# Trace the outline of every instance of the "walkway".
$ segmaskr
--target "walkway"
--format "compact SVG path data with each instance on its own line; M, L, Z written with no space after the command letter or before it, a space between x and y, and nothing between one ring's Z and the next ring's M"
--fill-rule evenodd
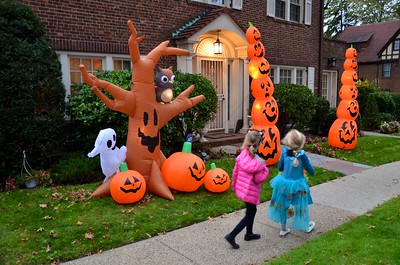
M331 170L343 172L347 176L312 187L311 190L314 203L310 208L310 216L316 223L316 229L309 234L297 231L293 231L284 238L278 236L279 226L266 219L265 215L269 202L262 203L258 208L255 225L255 232L260 233L263 237L259 240L247 242L243 240L243 232L237 238L237 242L241 248L237 250L233 250L223 237L235 226L244 215L244 210L239 211L180 229L158 236L98 254L64 263L69 265L80 264L158 264L178 265L227 264L260 264L279 256L292 249L362 214L395 197L400 195L400 161L372 168L364 165L338 160L309 153L311 162L316 167L325 167ZM232 150L236 150L237 146L231 146ZM357 196L353 195L357 192Z

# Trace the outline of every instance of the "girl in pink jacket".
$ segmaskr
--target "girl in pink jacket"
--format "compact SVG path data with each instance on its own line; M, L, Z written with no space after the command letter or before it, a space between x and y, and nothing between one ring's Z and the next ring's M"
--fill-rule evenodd
M234 249L238 249L239 245L235 242L235 238L246 226L246 232L244 239L248 241L261 238L261 234L253 234L253 226L254 220L257 210L257 205L260 204L260 195L262 183L267 179L269 172L264 160L261 159L256 153L260 144L261 136L259 132L254 130L247 133L241 148L242 150L236 160L232 175L232 190L235 191L237 197L246 203L246 213L244 217L230 233L225 236L225 238L231 245Z

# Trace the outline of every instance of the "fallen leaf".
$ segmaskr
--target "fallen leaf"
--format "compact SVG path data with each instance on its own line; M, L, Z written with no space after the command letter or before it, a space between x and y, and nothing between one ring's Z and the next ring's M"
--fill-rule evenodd
M77 224L78 226L82 226L83 222L79 221L77 221Z
M51 251L51 246L49 245L47 245L46 250L47 253Z
M215 218L209 216L207 219L211 221L215 221Z
M366 213L365 216L370 217L374 216L373 215L372 213Z
M372 226L372 225L367 228L371 229L375 229L376 227L377 226Z
M310 259L305 261L304 260L304 264L306 265L311 263L313 261Z
M52 220L55 218L53 217L48 215L44 217L43 216L43 220Z
M45 230L43 229L45 228L41 227L37 229L36 232L41 232Z
M85 238L90 239L94 238L94 234L89 232L85 233L84 237L85 235Z
M47 204L39 204L39 207L42 208L46 208L47 206Z
M341 233L340 233L336 233L340 236L344 235Z
M51 230L50 232L50 236L54 238L58 237L57 236L57 234L55 230Z
M182 213L182 216L186 216L190 214L186 211Z

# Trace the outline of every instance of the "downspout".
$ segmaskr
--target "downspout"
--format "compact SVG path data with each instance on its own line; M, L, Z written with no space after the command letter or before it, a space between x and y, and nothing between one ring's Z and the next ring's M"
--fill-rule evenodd
M323 51L322 53L323 45L323 30L324 12L324 6L322 1L318 1L320 4L321 5L320 10L320 34L319 38L320 42L319 57L319 70L318 83L318 87L317 96L320 97L322 96L322 75L323 71L322 67L322 63Z

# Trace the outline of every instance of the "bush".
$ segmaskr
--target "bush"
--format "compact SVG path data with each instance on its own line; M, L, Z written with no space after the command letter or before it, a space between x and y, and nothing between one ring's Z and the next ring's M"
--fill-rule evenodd
M336 118L336 108L330 108L330 104L328 100L321 98L316 97L315 100L315 112L308 126L310 128L310 132L316 135L328 135L328 134L330 127Z
M304 130L306 126L310 124L311 119L314 117L315 109L315 98L311 91L308 87L302 85L292 84L283 83L283 84L275 84L274 98L277 100L279 109L279 116L277 124L276 124L279 129L282 136L285 135L288 130L292 128L297 128L300 130Z
M395 107L394 119L397 121L400 121L400 93L393 93L391 94L394 101Z
M57 163L51 166L50 170L51 174L51 178L54 185L67 185L74 184L72 185L90 183L104 180L104 176L101 170L100 161L99 155L93 158L89 158L85 155L79 152L68 154L64 159Z
M380 126L383 122L387 122L392 121L394 116L395 110L395 104L393 99L389 93L385 92L377 92L373 93L370 93L367 98L365 110L365 114L362 120L362 124L364 128L374 130L378 130Z
M359 80L356 84L356 86L358 90L357 103L358 101L361 116L364 116L367 102L368 95L372 93L375 93L379 91L379 88L376 83L371 82L367 80L363 81Z
M63 130L65 110L65 89L61 81L61 67L56 54L45 35L44 29L38 18L31 9L15 1L0 1L0 115L1 119L0 134L1 149L0 154L2 161L0 165L0 184L5 182L5 178L9 176L15 176L21 168L23 149L28 154L32 166L36 168L45 168L48 164L49 157L61 147L63 142L62 134Z
M198 132L205 127L206 124L214 119L218 106L218 98L213 85L208 79L199 74L180 73L178 70L175 74L174 93L175 97L193 84L195 87L194 91L190 94L190 98L199 95L204 95L205 99L196 105L180 114L167 123L161 130L161 147L165 155L167 155L181 150L183 142L184 142L188 133Z

